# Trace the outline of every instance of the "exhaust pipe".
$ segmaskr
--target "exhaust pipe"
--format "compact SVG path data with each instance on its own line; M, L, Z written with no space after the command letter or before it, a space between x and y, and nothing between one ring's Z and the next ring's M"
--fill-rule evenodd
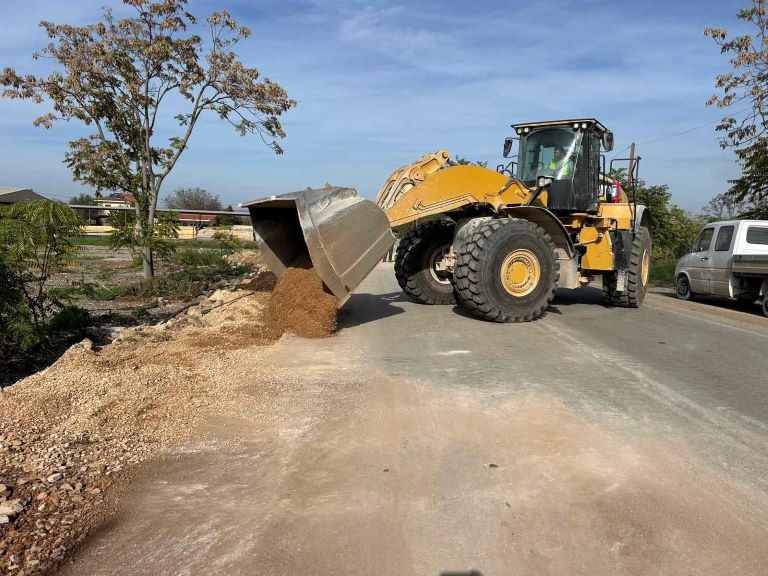
M257 242L270 269L279 276L300 255L308 253L317 274L342 305L356 288L390 249L395 241L386 214L373 202L358 196L355 189L341 187L304 190L240 203L249 210Z

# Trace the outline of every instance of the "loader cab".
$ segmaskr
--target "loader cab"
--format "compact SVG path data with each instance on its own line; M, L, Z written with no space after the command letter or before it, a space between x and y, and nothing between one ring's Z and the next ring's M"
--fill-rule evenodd
M612 134L595 119L578 119L513 125L520 140L516 176L530 188L535 188L538 176L549 176L553 180L547 191L547 207L554 212L597 212L599 205L600 158L601 145L607 151L612 148Z

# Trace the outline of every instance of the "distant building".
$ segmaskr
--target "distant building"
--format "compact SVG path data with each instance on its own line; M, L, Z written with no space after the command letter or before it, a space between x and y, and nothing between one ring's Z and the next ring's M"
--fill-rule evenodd
M0 188L0 205L7 205L26 200L38 200L45 199L44 197L34 192L30 189L20 188Z
M101 196L98 192L94 200L96 205L103 208L126 208L133 207L135 203L135 199L133 195L125 193L113 193L107 196Z
M111 213L110 208L132 208L135 204L135 199L133 195L128 193L114 193L104 196L97 192L94 199L95 207L98 208L93 217L96 222L101 225L107 225Z
M177 217L180 225L187 226L193 226L198 229L203 229L201 228L216 226L218 222L217 215L215 214L201 213L194 213L178 212Z

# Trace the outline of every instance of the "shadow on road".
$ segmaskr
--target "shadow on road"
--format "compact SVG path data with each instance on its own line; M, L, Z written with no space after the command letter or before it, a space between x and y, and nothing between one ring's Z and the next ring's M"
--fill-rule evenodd
M577 304L598 305L604 305L602 289L590 287L583 287L574 289L558 289L550 306L545 313L535 320L543 319L548 313L562 315L562 312L559 307ZM455 314L469 318L479 319L469 311L461 306L454 305L452 309Z
M406 297L401 291L385 294L373 294L367 293L353 294L345 305L339 310L338 325L339 329L354 327L405 312L397 303L407 301Z
M470 571L453 571L441 572L439 576L483 576L483 573L477 570L472 570Z
M699 295L693 298L693 302L696 302L717 308L730 310L747 314L754 316L763 317L759 304L757 302L749 303L744 303L714 296ZM657 295L675 300L678 300L674 292L653 292Z
M602 289L593 287L579 287L581 288L569 289L561 288L556 291L554 299L552 303L553 306L568 306L576 304L589 304L604 305Z

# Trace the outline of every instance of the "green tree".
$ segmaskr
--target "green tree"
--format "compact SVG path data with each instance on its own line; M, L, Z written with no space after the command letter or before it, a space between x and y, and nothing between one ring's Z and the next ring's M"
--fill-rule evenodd
M75 212L64 203L47 200L33 200L20 202L0 208L0 250L4 267L12 279L11 284L18 287L35 324L41 327L47 319L55 304L46 291L46 284L54 268L63 264L75 252L71 240L81 234L80 226L81 221Z
M179 161L202 114L211 113L230 123L239 135L256 134L277 153L283 152L276 139L285 135L278 117L296 104L279 84L261 76L256 68L244 66L233 48L252 33L247 27L241 27L227 11L214 11L208 16L206 37L193 32L198 20L186 8L186 0L122 0L135 14L129 18L116 19L109 9L105 9L101 23L79 26L41 22L51 42L34 57L47 57L63 68L47 76L21 75L7 67L0 76L4 96L43 102L47 97L54 109L37 118L34 124L48 128L56 121L79 120L94 128L93 134L71 141L64 162L71 168L75 180L102 189L132 193L136 199L135 244L140 245L145 279L154 276L153 256L155 213L163 182ZM180 132L163 143L155 130L156 123L162 123L175 118Z
M219 211L223 209L218 195L215 195L202 188L196 187L194 188L178 188L165 199L164 203L167 208L175 209L179 210L183 209L202 210L214 210Z
M179 237L179 223L177 214L173 212L157 212L154 224L151 229L151 236L147 238L139 236L136 232L137 224L135 213L124 211L112 211L110 215L110 224L113 230L110 236L110 245L111 249L127 248L134 258L142 255L142 251L147 244L155 256L162 260L168 260L175 251L176 246L173 241Z
M487 161L483 162L484 161L471 161L463 157L455 155L453 162L459 165L474 165L482 167L487 167Z
M724 28L705 27L704 34L712 38L720 48L721 53L730 55L731 71L716 76L715 87L720 91L707 100L706 105L728 110L735 105L740 107L747 104L746 115L738 120L735 113L725 115L715 129L723 134L720 143L723 148L733 147L743 173L741 177L730 182L731 186L728 193L739 202L746 202L752 205L748 214L752 216L768 216L768 116L768 37L768 13L765 0L752 0L749 6L738 10L736 17L752 29L751 33L730 36Z
M673 257L676 253L681 244L690 244L695 238L703 222L702 218L694 216L671 202L671 194L667 185L657 185L649 186L643 179L638 179L635 184L638 204L645 205L649 210L653 240L653 247L654 257L663 259ZM619 169L612 172L610 177L620 181L622 189L631 195L631 187L627 181L625 169Z
M214 232L213 238L218 244L221 255L231 254L240 249L242 245L242 240L233 233L231 226L224 225Z
M89 206L96 205L95 199L92 195L88 194L82 194L75 196L71 197L68 204L73 205L87 205Z

